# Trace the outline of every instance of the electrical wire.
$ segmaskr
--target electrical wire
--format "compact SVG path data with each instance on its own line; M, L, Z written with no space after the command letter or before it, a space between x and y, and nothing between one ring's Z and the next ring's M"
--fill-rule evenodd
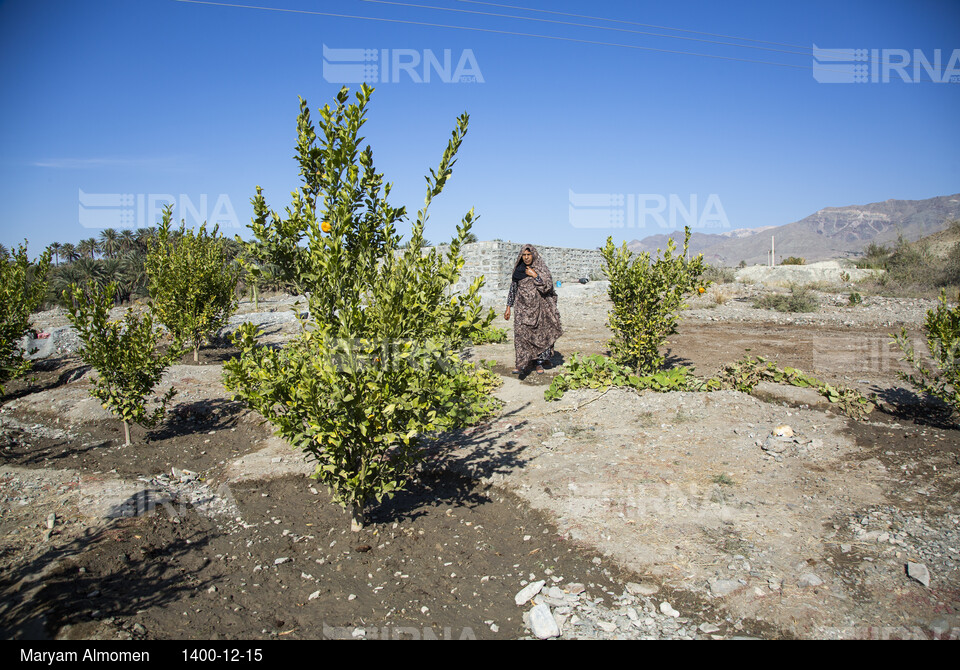
M608 46L679 55L688 55L723 60L785 67L795 69L808 70L809 66L784 63L677 50L673 50L627 44L558 36L466 26L379 17L374 17L308 10L271 7L204 0L175 0L180 3L278 12L352 19L454 29L522 37L530 37L601 46Z
M753 42L800 49L809 49L805 45L800 45L733 36L728 35L670 27L618 19L614 19L540 9L516 6L479 0L455 0L459 2L473 4L493 6L508 9L551 14L576 18L581 18L618 23L629 25L696 34L722 38Z
M708 43L720 45L762 50L796 55L809 56L810 52L809 47L804 51L791 51L767 47L732 43L693 37L689 37L607 26L600 26L573 22L496 13L408 3L394 0L358 0L367 3L400 6L402 7L464 13L490 17L514 19L577 27L620 32L648 36ZM598 17L584 17L598 20L615 21L610 19L602 19ZM662 28L669 30L679 30L670 28ZM742 39L732 37L728 39ZM521 10L526 9L517 7Z
M809 70L810 66L729 56L568 37L419 21L355 15L309 10L282 8L203 0L175 0L185 3L322 16L463 30L522 37L528 37L602 46L608 46L678 55L687 55L713 59ZM592 29L611 30L656 37L690 40L720 45L763 50L794 55L810 56L810 51L796 52L779 49L672 35L668 35L628 29L476 11L401 2L397 0L359 0L367 3L399 6L408 8L458 12L486 16L543 22ZM802 46L656 25L623 20L522 7L478 0L456 0L462 2L500 7L523 11L540 12L572 17L642 26L736 40L806 49ZM849 75L849 69L838 67L842 64L818 63L818 72L834 72ZM833 52L837 61L849 60L848 50ZM864 67L866 63L879 64L877 59L860 58L855 63ZM817 49L820 56L830 57L831 51L827 49ZM913 83L933 83L919 80Z

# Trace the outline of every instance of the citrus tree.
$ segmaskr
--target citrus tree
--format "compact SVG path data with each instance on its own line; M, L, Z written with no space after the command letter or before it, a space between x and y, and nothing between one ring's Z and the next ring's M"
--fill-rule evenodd
M159 321L180 340L192 347L195 362L199 362L199 348L208 337L223 327L238 305L236 290L240 276L240 266L229 258L226 238L218 234L218 226L208 233L204 223L198 230L188 229L182 224L178 231L171 231L172 204L164 208L161 225L150 247L146 262L152 308Z
M461 347L475 333L489 326L493 314L483 315L478 294L482 277L458 296L451 293L463 266L461 249L473 222L473 210L464 216L445 256L423 248L427 209L448 180L468 124L467 114L460 116L437 169L429 171L425 206L418 212L409 245L403 249L395 225L405 217L405 209L387 204L390 186L374 168L372 148L361 148L360 132L373 89L364 85L350 104L346 87L338 93L335 105L321 108L318 135L305 101L300 101L297 154L302 182L284 219L267 210L259 188L254 203L257 214L251 227L266 259L290 273L291 280L308 295L309 316L303 320L303 333L281 349L258 346L256 328L248 323L240 328L234 341L242 354L225 364L225 386L275 425L277 432L316 463L315 478L329 486L335 500L351 511L353 530L363 527L366 506L401 489L420 459L422 440L429 433L474 422L494 410L492 373L462 361Z
M942 291L936 309L928 310L922 329L926 338L929 357L928 361L916 353L905 328L901 328L901 332L893 337L904 354L904 361L912 368L912 373L897 371L898 376L922 393L938 398L949 406L953 412L960 411L960 326L960 304L951 307L947 304L946 291Z
M691 260L686 260L691 232L687 226L682 253L675 254L676 242L670 237L665 251L655 260L646 251L635 256L624 243L618 250L610 237L601 252L604 260L604 271L610 282L608 291L612 306L608 321L613 334L610 344L612 356L616 362L644 374L654 372L662 366L664 358L658 350L674 332L685 295L696 290L703 291L704 287L701 277L705 269L702 254Z
M129 308L122 320L109 320L109 314L117 288L113 283L103 291L90 281L85 288L74 285L69 293L65 292L69 318L81 341L80 358L98 372L90 393L102 402L102 406L123 421L126 446L130 444L130 424L135 423L148 428L157 426L165 414L166 406L177 392L172 387L158 399L158 405L150 412L147 406L148 397L159 382L166 368L184 352L177 341L164 354L159 350L164 331L155 325L150 311L138 316Z
M11 256L0 258L0 395L4 390L4 384L26 373L30 367L30 361L25 358L25 353L20 347L20 340L30 332L30 316L44 301L48 271L50 266L50 251L46 251L32 264L28 258L26 244L21 244Z

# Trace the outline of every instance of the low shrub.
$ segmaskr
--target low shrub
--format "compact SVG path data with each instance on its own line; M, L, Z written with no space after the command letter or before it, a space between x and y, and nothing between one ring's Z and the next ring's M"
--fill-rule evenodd
M582 388L605 389L613 386L632 388L638 390L650 389L660 392L701 390L706 382L694 376L690 368L680 367L657 371L651 374L637 374L629 367L618 363L612 359L598 354L583 356L575 353L554 378L544 397L548 401L561 399L566 391Z
M704 281L719 284L733 283L735 280L735 270L732 268L717 266L712 266L706 265L702 277Z
M960 305L949 307L946 298L946 291L941 291L939 305L934 309L928 310L923 329L927 342L928 351L936 370L929 367L915 352L905 328L901 328L900 334L893 336L904 355L904 359L916 373L910 374L898 370L898 376L922 393L939 399L947 404L955 411L960 410L960 361L957 354L960 343Z
M885 246L872 242L865 249L864 256L856 261L856 267L862 269L880 269L884 270L887 268L886 264L892 250Z
M472 344L476 345L494 343L503 343L507 341L507 330L493 326L489 326L475 331L470 334L470 340Z
M807 312L816 312L819 306L817 299L807 287L791 286L789 294L768 294L755 299L754 307L765 309L773 309L780 312L790 313Z
M601 355L581 356L574 354L545 392L545 400L560 400L566 391L580 388L607 389L614 386L644 390L649 389L657 392L735 390L748 393L760 382L767 381L774 383L813 388L851 418L862 419L874 409L874 403L855 389L833 386L792 367L781 368L761 357L753 358L747 357L724 367L715 377L703 379L695 376L690 368L677 367L647 375L637 375L629 368Z

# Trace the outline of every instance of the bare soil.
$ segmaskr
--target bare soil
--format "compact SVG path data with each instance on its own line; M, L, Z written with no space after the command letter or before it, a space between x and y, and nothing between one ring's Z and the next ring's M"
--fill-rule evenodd
M861 312L826 306L813 316L791 317L749 309L734 298L717 307L693 305L666 349L669 364L692 366L704 376L745 355L758 355L876 395L880 407L863 422L846 418L808 389L766 387L751 395L735 392L654 394L620 390L571 392L558 402L545 403L542 391L572 352L605 352L607 298L596 285L560 292L565 331L551 370L519 379L513 375L513 343L483 345L469 354L492 361L503 378L501 415L481 426L442 438L430 446L424 466L407 491L374 509L367 529L351 534L347 515L309 475L313 469L219 385L223 361L236 353L228 346L203 348L200 366L184 359L164 380L180 389L167 422L153 432L134 427L134 445L123 447L123 428L89 396L90 371L74 358L39 361L31 378L9 385L0 414L0 628L5 639L214 639L356 637L518 638L529 635L513 596L527 580L584 584L591 596L610 602L630 581L651 584L693 625L715 623L718 637L956 637L960 626L960 434L951 419L914 396L897 378L898 354L888 343L895 324L918 325L925 304L883 305ZM796 435L778 458L758 446L782 423ZM923 563L931 575L927 587L906 574L907 562Z

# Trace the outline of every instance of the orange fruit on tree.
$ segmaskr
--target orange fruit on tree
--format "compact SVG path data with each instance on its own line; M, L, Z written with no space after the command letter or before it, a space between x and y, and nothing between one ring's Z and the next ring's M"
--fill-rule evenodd
M321 225L321 230L325 233L330 233L331 229L331 225L330 225L329 221L323 221Z

